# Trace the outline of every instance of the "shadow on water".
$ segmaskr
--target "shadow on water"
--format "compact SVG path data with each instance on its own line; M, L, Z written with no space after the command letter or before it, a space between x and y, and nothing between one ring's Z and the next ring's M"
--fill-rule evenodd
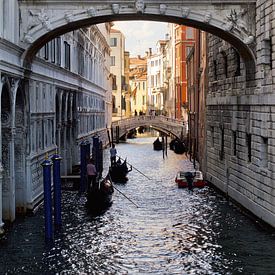
M153 180L149 180L133 169L128 175L129 180L126 184L118 185L119 190L138 204L139 208L135 206L118 192L113 193L113 205L101 215L97 216L89 215L85 206L86 200L85 196L78 196L75 192L67 190L63 192L62 201L62 213L63 225L60 232L55 233L55 238L52 244L44 244L44 230L43 207L32 217L28 217L15 223L11 230L0 240L0 274L189 274L275 274L275 251L270 247L275 247L275 236L269 232L261 230L235 206L212 188L196 189L191 196L186 189L178 189L174 181L176 172L185 168L189 170L191 163L182 155L177 155L168 150L168 158L162 159L162 152L153 151L152 143L155 138L132 138L129 143L117 145L118 154L124 158ZM106 172L109 165L109 153L106 149L104 167Z

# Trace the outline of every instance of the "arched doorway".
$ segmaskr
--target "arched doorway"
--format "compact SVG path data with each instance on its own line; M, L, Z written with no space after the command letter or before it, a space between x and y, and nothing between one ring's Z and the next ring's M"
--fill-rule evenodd
M12 126L11 92L10 82L9 84L8 78L6 78L2 89L1 98L1 120L2 142L2 146L1 153L3 169L2 188L2 200L3 220L13 221L15 217L15 195L13 191L11 167L12 163L12 148L11 144Z

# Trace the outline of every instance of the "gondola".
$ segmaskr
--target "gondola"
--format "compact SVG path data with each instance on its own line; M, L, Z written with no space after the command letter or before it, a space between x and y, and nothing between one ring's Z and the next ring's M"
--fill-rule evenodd
M185 144L181 141L180 140L176 140L174 143L174 152L177 154L182 154L186 152L186 148Z
M159 137L154 141L153 145L153 149L157 151L163 150L162 149L162 143L159 139Z
M132 171L132 166L129 167L131 168L128 168L126 159L122 164L119 158L118 161L117 161L110 166L112 167L109 167L109 174L111 178L112 181L118 183L126 183L128 180L127 174L131 171Z
M111 205L112 203L112 195L114 191L113 184L112 186L112 182L109 178L108 174L104 179L98 180L96 185L90 188L89 189L87 193L87 201L86 205L88 209L89 212L94 215L98 215L105 212Z

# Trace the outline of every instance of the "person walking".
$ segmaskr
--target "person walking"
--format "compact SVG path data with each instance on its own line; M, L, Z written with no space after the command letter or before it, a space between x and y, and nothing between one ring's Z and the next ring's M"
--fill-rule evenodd
M88 191L90 191L92 189L96 188L96 181L97 173L96 168L94 162L95 161L91 158L89 161L88 165L87 163L87 168L88 184Z
M115 144L113 143L111 148L110 151L110 155L111 165L115 164L116 163L116 159L117 151L115 147Z

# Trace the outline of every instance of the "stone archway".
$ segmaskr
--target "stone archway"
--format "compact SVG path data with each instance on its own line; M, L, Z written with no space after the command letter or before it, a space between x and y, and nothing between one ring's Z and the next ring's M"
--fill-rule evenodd
M15 218L15 197L13 192L11 167L12 163L12 148L11 144L12 128L12 108L11 87L8 78L5 77L4 83L1 94L1 121L2 143L1 156L3 168L2 179L2 206L3 218L4 220L13 221Z
M254 77L255 68L256 64L255 59L255 35L256 23L255 19L256 1L254 0L224 1L215 2L211 1L188 1L184 0L158 1L146 1L142 0L130 1L82 1L80 5L71 1L44 1L40 3L24 0L20 2L20 11L22 20L20 27L21 39L25 46L25 52L23 55L23 60L25 67L30 66L33 58L38 50L47 42L60 35L73 30L95 24L113 21L130 20L148 20L152 21L169 22L194 27L213 34L225 40L235 47L239 52L246 66L246 78L249 79Z

